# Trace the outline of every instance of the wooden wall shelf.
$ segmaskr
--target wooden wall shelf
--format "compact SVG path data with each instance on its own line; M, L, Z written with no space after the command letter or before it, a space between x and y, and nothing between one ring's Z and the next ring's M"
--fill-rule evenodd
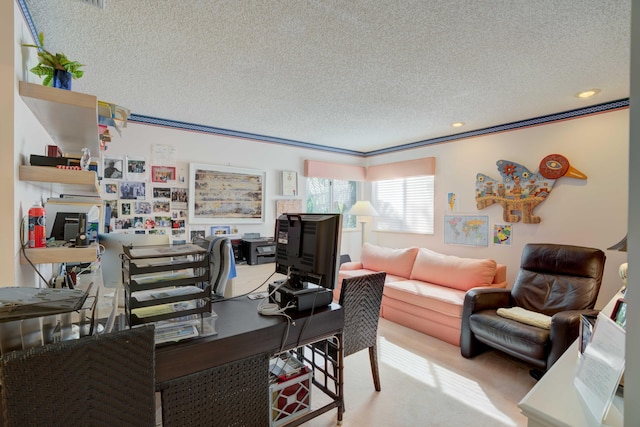
M19 86L19 93L26 104L32 111L55 142L65 154L81 154L81 149L85 147L89 148L92 157L99 157L98 108L97 96L20 81Z
M73 170L58 169L54 167L21 165L19 168L19 179L22 181L28 181L42 184L42 186L56 193L87 194L97 196L99 195L99 186L97 178L97 174L93 171Z
M91 245L83 248L67 247L37 248L29 248L25 249L26 255L32 263L37 264L75 262L94 262L97 258L98 245ZM22 253L21 252L21 264L29 264Z

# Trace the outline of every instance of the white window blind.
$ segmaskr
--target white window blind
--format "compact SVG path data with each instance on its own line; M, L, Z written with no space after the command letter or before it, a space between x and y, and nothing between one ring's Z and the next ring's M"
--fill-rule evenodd
M430 234L434 233L434 175L430 175L379 181L374 181L372 187L372 203L380 215L374 219L374 228L379 231L387 231Z

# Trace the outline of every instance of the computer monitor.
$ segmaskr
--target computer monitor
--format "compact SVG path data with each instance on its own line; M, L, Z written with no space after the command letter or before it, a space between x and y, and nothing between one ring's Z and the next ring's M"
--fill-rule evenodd
M288 279L287 286L294 289L305 288L309 283L330 289L334 289L338 278L339 269L342 223L342 214L284 213L276 221L275 237L276 241L276 272L287 275Z
M122 267L120 254L123 253L123 245L128 246L165 245L169 245L169 236L165 234L147 234L119 233L105 233L99 235L98 240L99 244L103 246L104 250L101 256L101 266L103 277L103 285L106 287L119 287L122 283Z
M49 237L59 241L68 241L69 239L65 239L65 226L69 224L75 224L75 233L72 233L75 240L75 234L77 234L77 228L79 213L77 212L57 212L55 218L51 232Z

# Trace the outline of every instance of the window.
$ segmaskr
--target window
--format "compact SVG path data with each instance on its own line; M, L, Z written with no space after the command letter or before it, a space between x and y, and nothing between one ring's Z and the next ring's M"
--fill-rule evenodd
M372 183L372 203L380 215L374 219L374 228L379 231L387 231L430 234L434 234L434 175L378 181Z
M309 177L306 181L307 200L306 205L306 211L310 213L343 213L343 228L356 228L356 217L345 215L356 201L357 193L357 181L351 181L332 179Z

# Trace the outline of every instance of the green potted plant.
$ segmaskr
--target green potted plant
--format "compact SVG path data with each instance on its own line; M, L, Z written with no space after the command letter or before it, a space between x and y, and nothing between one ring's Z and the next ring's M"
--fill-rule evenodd
M84 71L80 69L84 65L76 61L71 61L62 53L53 54L44 48L44 35L42 31L38 35L39 45L25 44L22 46L36 48L39 61L38 65L30 69L30 72L44 78L43 85L56 87L69 90L71 89L71 79L77 79L83 76Z

